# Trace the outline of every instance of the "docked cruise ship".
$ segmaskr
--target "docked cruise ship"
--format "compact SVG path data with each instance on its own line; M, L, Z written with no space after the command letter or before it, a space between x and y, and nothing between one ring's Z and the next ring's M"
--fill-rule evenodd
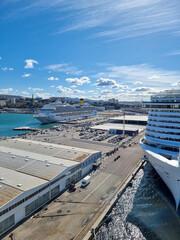
M146 156L149 161L158 173L170 190L175 200L177 211L180 201L180 143L180 90L167 90L157 95L151 96L151 102L144 102L143 107L150 110L147 124L146 133L144 137L140 142L141 146L145 151Z
M39 113L33 116L41 122L44 123L53 123L58 122L69 121L84 118L94 116L96 115L96 107L88 104L76 104L72 105L66 104L61 104L63 103L59 101L53 103L47 104L39 110Z

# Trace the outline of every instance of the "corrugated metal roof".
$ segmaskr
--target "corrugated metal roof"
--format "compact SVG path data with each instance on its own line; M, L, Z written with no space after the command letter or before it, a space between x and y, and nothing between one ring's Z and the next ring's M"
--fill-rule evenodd
M44 155L40 155L40 161L38 158L39 154L34 154L37 156L31 156L30 152L27 157L17 155L16 150L10 148L11 152L11 153L8 152L9 148L3 148L3 150L2 147L0 149L5 151L7 152L4 152L0 151L0 167L2 167L13 170L28 174L40 178L48 180L50 180L55 177L66 169L70 166L74 166L77 164L74 162L70 162L70 164L66 165L64 165L60 159ZM66 160L63 162L66 164L70 161ZM21 151L19 149L18 154L21 154ZM28 153L24 152L22 152L26 154Z
M0 141L0 203L0 207L4 205L23 192L45 184L50 180L54 178L63 172L66 173L66 169L67 169L76 165L80 162L84 160L90 155L94 153L98 153L98 151L89 150L72 147L62 146L56 144L52 144L26 140L20 139L7 139L9 140Z
M2 182L3 183L8 185L14 188L19 189L23 191L27 191L28 190L36 187L43 184L47 183L48 182L40 178L32 176L20 172L14 171L16 170L9 169L2 167L0 167L0 179L3 179L1 180L0 181L0 186ZM22 184L22 186L20 187L18 187L18 184Z
M44 162L36 160L37 161L31 162L33 163L28 164L20 169L18 171L23 173L38 177L43 179L50 180L52 179L65 170L66 170L66 167L58 165L57 165L47 162L44 161Z
M6 152L2 152L1 150L0 155L0 166L3 167L15 170L24 166L28 163L32 162L33 160L29 158L25 157L19 156L18 155Z
M11 200L16 197L22 193L23 192L19 189L14 188L3 183L0 183L0 207L1 207Z
M91 127L93 129L107 130L114 129L119 130L123 130L123 124L117 123L119 124L113 123L106 123L108 124L98 125ZM138 125L137 125L125 124L125 130L128 131L134 131L138 130L141 131L146 128L144 127L146 126Z
M121 120L125 119L126 120L141 121L147 121L148 120L148 116L142 115L125 115L125 117L123 116L121 116L110 118L110 120Z
M77 164L76 162L66 159L58 158L43 154L34 153L16 149L9 148L0 146L0 156L6 155L6 161L7 159L9 163L5 163L7 162L2 160L2 164L6 165L10 164L12 169L13 166L16 167L16 165L20 167L24 165L22 164L27 164L26 159L29 163L29 161L36 160L43 161L47 160L52 163L57 164L62 164L67 167L73 166ZM0 163L1 165L1 160ZM13 164L12 162L13 160Z
M83 160L90 155L96 153L100 152L88 149L83 149L74 147L58 145L59 144L53 144L35 141L22 139L8 139L8 140L0 142L0 146L8 147L26 151L40 154L57 157L57 158L66 159L73 161L76 161L77 158L81 158ZM84 159L83 157L84 155Z

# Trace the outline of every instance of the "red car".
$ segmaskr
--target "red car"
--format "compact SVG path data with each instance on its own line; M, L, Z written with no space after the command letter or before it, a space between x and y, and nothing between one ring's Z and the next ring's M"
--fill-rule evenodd
M70 184L69 189L69 191L74 192L76 189L75 184Z

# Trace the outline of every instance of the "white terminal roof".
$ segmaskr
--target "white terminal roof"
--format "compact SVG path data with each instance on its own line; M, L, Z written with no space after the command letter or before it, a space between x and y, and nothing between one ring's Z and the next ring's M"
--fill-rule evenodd
M98 125L91 127L92 129L107 130L113 129L118 130L123 130L123 124L115 123L105 123L107 124ZM146 126L138 125L125 124L125 130L128 131L136 131L136 130L140 131L144 130Z
M121 116L110 118L110 120L121 120L126 119L124 120L139 121L147 121L148 120L148 116L142 115L125 115L125 117L123 116Z
M91 154L98 153L98 151L88 149L84 149L75 147L61 145L36 141L30 140L20 139L16 138L18 139L9 139L0 142L0 146L8 147L17 149L29 152L41 154L59 158L63 159L67 159L72 161L79 162L84 161L87 157L91 155Z
M41 186L54 178L58 175L67 173L69 168L74 166L85 160L89 156L94 153L99 153L101 152L90 150L77 148L73 147L61 146L59 145L21 139L10 139L6 140L0 141L0 207L1 207L11 200L19 195L25 191L32 189L36 187Z

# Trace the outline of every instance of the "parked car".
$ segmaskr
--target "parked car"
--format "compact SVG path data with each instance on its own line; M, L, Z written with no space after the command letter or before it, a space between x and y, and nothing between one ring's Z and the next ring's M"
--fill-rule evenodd
M69 191L74 192L76 189L75 184L70 184L69 189Z

